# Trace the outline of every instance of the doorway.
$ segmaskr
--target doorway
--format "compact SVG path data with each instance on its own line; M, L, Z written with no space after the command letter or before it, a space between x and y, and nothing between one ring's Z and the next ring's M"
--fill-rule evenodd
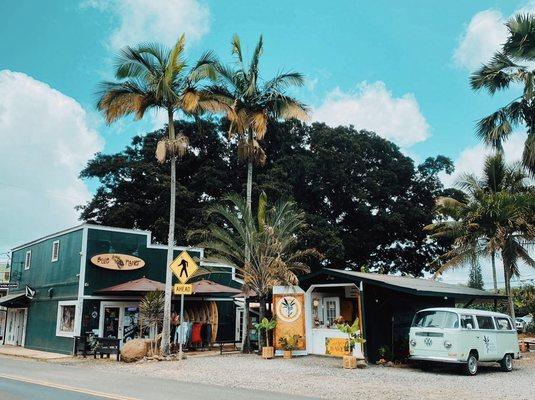
M24 346L25 338L25 333L27 313L25 308L9 308L7 314L7 325L5 335L5 343L10 345L19 346Z
M121 346L128 341L135 338L139 335L139 303L111 302L102 302L100 308L99 333L99 337L116 338L121 340Z

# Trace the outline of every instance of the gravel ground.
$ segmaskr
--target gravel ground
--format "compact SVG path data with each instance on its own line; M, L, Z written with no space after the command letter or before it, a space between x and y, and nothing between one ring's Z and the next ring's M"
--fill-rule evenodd
M129 364L97 360L84 361L87 367L114 371L118 373L138 374L179 380L186 382L210 384L263 390L302 395L328 399L357 399L362 400L397 399L429 399L433 400L446 399L451 400L456 399L485 400L500 399L531 400L535 399L535 391L533 385L535 378L535 353L531 353L515 363L515 370L511 373L503 373L495 366L481 367L479 374L474 377L463 376L455 370L436 369L425 372L415 368L371 366L362 370L345 370L341 368L341 359L310 356L285 360L281 358L265 360L253 355L230 355L202 357L191 357L181 362L167 362L147 361Z

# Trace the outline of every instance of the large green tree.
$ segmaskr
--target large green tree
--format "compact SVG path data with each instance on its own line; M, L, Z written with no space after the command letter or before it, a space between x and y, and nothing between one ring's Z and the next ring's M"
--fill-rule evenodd
M503 149L503 143L511 134L515 125L522 124L527 128L527 137L524 145L522 161L531 174L535 175L535 71L532 64L535 59L535 16L531 14L520 14L507 21L508 36L507 40L500 50L485 64L471 75L471 85L474 90L486 89L492 96L497 92L521 86L523 92L507 104L478 122L477 127L477 134L484 142L500 151Z
M168 161L170 165L170 203L167 259L164 321L170 321L172 274L168 267L172 261L175 242L174 235L176 200L176 159L183 156L187 148L188 138L181 133L176 134L174 128L174 113L179 110L191 116L212 108L213 104L199 86L199 82L208 77L213 77L213 61L211 53L206 53L189 69L184 56L185 36L181 35L173 48L167 48L163 45L151 43L132 47L127 46L119 54L116 61L115 73L116 81L103 82L99 85L97 107L104 115L107 122L111 123L122 117L133 114L137 120L143 118L148 110L158 109L166 113L168 118L168 136L159 143L156 155L161 164ZM163 323L161 353L169 354L170 328L168 323Z
M300 233L300 245L304 248L317 248L325 257L323 263L313 262L310 267L315 270L325 265L336 268L350 267L356 269L366 266L372 270L418 275L429 268L428 264L446 250L447 241L429 241L422 227L432 222L435 197L445 195L463 199L456 190L443 190L437 175L440 171L452 172L451 161L444 157L429 158L418 167L392 143L372 133L345 127L332 128L322 124L306 125L293 120L285 122L269 121L263 146L267 155L266 164L257 168L256 184L252 192L255 198L264 190L270 199L292 199L305 214L306 226ZM170 183L165 168L152 162L152 155L161 132L156 132L132 139L134 143L118 154L97 156L82 173L83 178L100 180L100 186L92 200L82 208L82 218L105 224L152 230L158 242L165 242L167 200L164 195ZM247 176L238 159L235 142L227 142L225 136L230 121L208 122L199 119L199 125L195 123L175 122L176 129L191 137L192 150L185 155L177 172L178 190L177 238L179 242L193 244L186 241L185 232L206 226L205 210L230 192L236 192L245 198Z

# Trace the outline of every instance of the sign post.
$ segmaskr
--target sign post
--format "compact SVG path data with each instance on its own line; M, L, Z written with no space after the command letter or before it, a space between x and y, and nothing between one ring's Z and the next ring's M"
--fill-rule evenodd
M196 263L186 251L184 251L171 263L170 267L173 273L181 283L174 286L174 294L181 294L180 317L180 328L179 341L179 360L182 360L183 356L183 330L184 298L186 294L192 294L192 285L188 285L186 284L199 268Z

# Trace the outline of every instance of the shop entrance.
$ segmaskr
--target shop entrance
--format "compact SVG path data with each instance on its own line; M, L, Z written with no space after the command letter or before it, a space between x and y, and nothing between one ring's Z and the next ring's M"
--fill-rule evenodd
M121 346L128 341L139 335L139 303L109 302L102 302L100 309L99 334L100 337L116 338L121 339Z
M7 322L5 342L7 344L17 346L24 346L26 322L27 309L21 308L9 308L7 314Z

